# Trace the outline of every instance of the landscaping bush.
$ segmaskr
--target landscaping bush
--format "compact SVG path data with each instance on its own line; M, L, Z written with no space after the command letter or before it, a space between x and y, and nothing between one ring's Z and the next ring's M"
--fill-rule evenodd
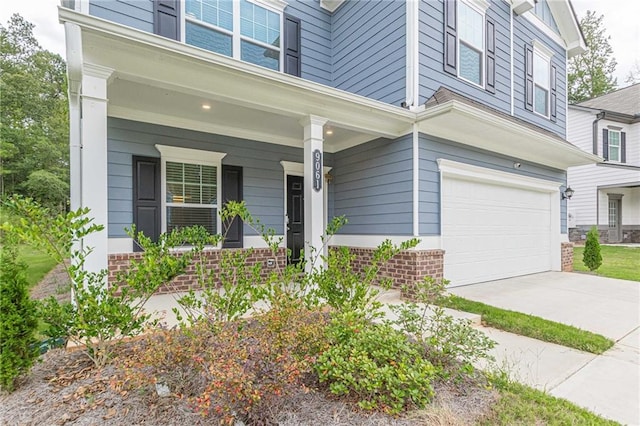
M431 383L437 371L430 362L423 358L423 352L418 345L409 342L406 335L394 329L389 324L377 324L364 320L354 312L336 315L328 329L331 347L319 356L314 368L321 382L328 383L330 391L336 395L344 395L355 398L362 409L377 410L395 414L409 408L422 408L428 403L433 395Z
M594 271L598 269L602 264L602 260L601 249L599 241L599 234L597 229L594 225L588 232L583 255L583 261L585 265L590 271Z
M415 337L426 349L427 358L441 369L441 373L447 375L453 370L456 375L465 375L473 372L473 362L479 359L492 359L488 352L495 346L495 342L490 339L482 332L473 328L469 320L456 319L445 313L444 309L438 305L450 297L445 293L448 280L436 280L428 275L420 282L415 284L410 288L404 287L403 292L411 296L412 301L389 307L397 314L398 319L393 322L405 332Z
M0 257L0 389L11 392L15 389L16 379L20 376L28 372L39 355L37 340L33 337L38 326L37 303L29 298L28 285L26 277L26 265L18 261L16 242L13 236L5 234L2 238Z

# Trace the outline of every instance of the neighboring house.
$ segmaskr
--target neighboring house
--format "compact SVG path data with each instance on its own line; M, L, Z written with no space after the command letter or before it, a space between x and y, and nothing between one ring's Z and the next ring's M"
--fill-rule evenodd
M584 150L603 157L605 161L601 163L569 168L568 181L576 192L569 204L570 232L570 241L584 241L590 228L595 225L598 229L601 241L608 243L640 243L640 84L636 84L608 94L570 106L568 112L568 140Z
M89 206L98 223L106 224L105 231L85 239L95 249L86 265L92 269L125 267L137 247L124 231L132 223L149 235L197 223L216 233L223 228L217 213L227 199L244 200L252 213L285 239L278 261L285 262L284 248L290 249L295 262L303 247L319 249L327 218L344 214L350 221L330 243L350 247L359 258L366 259L374 247L387 238L399 242L414 236L422 241L417 248L397 257L386 271L401 285L428 275L447 278L458 285L571 267L567 234L565 188L567 167L594 163L600 159L566 142L566 61L586 48L569 1L497 0L419 1L283 0L64 0L58 16L65 26L70 94L72 206ZM269 255L256 235L241 225L230 230L227 248L258 248L252 261L265 261ZM219 248L209 251L214 262Z

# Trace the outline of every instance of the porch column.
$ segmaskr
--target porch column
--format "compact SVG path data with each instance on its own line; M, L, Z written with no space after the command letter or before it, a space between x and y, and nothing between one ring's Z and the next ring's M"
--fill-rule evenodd
M81 143L80 174L79 178L72 177L72 182L80 183L80 206L90 208L89 216L93 218L96 224L104 225L103 231L89 235L82 240L83 247L90 247L94 250L87 258L85 264L85 270L95 272L107 268L108 243L107 162L107 83L113 72L112 69L85 63L83 67L81 104L80 137Z
M324 201L323 138L323 127L327 119L311 115L302 119L300 123L304 128L304 213L305 259L309 259L309 255L320 256L322 247L322 236L324 232ZM307 262L306 268L308 272L319 265L317 261L314 265Z

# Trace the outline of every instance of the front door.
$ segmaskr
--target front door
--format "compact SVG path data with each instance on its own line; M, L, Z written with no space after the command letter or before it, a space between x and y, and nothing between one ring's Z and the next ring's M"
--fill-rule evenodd
M296 263L300 262L301 252L304 247L304 196L303 177L297 176L287 175L287 235L287 248L290 254L288 261L290 263Z
M622 200L619 195L615 194L616 195L609 195L608 210L609 220L608 241L611 243L617 243L622 241L621 226L621 220L622 214L621 210L622 204Z

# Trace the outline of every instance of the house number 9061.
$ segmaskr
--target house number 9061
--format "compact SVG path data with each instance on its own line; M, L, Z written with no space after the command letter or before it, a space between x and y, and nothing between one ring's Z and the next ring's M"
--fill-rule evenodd
M312 153L313 175L313 189L318 193L322 188L322 175L323 167L322 158L322 154L320 150L314 150Z

